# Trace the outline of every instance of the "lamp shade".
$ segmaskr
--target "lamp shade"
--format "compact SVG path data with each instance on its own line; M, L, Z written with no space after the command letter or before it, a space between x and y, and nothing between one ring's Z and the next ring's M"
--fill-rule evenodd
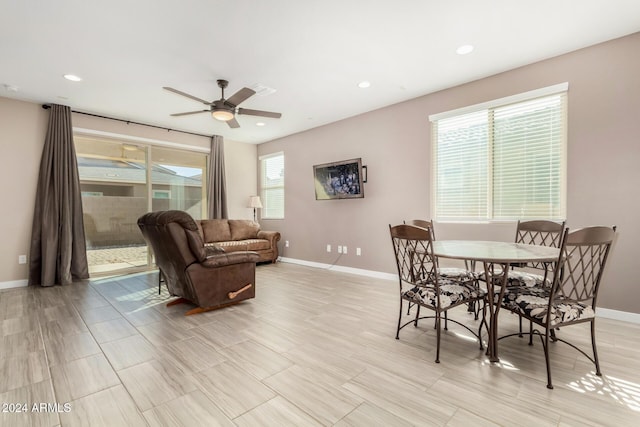
M248 207L253 208L261 208L263 207L259 196L250 196L249 199L249 203Z

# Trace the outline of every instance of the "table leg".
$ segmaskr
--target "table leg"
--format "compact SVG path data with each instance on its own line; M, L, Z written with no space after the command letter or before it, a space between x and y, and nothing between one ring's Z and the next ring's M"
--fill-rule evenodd
M498 296L498 304L495 304L495 296L496 294L494 284L494 264L485 262L483 265L487 284L487 288L489 311L489 333L487 350L487 354L491 363L499 362L497 342L498 338L498 315L502 299L505 291L508 280L508 274L509 264L500 264L502 268L502 279L500 287L497 294Z

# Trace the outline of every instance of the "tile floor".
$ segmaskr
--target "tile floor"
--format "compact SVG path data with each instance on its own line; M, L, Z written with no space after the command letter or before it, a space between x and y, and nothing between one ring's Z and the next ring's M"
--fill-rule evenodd
M501 363L491 364L464 330L453 325L443 335L440 365L434 363L435 332L431 321L403 329L399 340L394 339L398 305L396 282L289 264L258 265L256 298L226 309L185 317L188 305L164 306L170 299L165 290L158 296L156 272L93 280L64 287L11 289L0 292L0 383L0 426L332 426L408 426L412 425L487 426L631 426L640 424L640 326L601 318L598 323L598 339L604 377L596 377L589 362L569 347L559 344L551 346L555 390L547 390L543 352L539 342L529 348L525 339L511 338L500 342ZM574 327L561 330L562 335L589 347L588 328ZM517 317L504 313L500 316L501 333L512 332L517 326ZM462 308L450 314L474 326L474 319Z

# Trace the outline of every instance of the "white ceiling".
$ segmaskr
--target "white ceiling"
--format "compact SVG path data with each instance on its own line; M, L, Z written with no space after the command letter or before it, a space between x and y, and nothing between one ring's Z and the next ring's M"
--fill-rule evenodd
M233 141L259 143L278 138L618 37L640 31L640 0L394 0L108 0L0 0L0 96L37 102L69 105L71 109L210 135L219 134ZM227 97L241 88L258 84L277 90L274 94L250 97L241 107L280 112L284 115L279 120L237 116L242 128L232 129L207 114L170 118L171 113L199 110L206 106L162 89L166 85L208 100L220 99L216 79L230 80ZM467 56L454 53L461 44L474 44L475 50ZM70 73L83 77L83 82L71 83L61 76ZM361 89L356 85L363 80L371 81L371 88ZM257 127L256 121L266 122L266 127Z

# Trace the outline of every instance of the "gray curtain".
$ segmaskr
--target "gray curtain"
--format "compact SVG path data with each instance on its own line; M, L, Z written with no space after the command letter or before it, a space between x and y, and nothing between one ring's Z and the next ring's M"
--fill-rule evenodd
M85 279L89 278L79 178L73 139L70 107L53 104L50 109L48 127L41 160L33 220L29 269L29 285L51 286L68 284L75 280Z
M228 218L226 194L225 166L224 163L224 141L222 136L214 135L211 139L211 153L209 158L208 179L208 211L210 219L224 219Z

